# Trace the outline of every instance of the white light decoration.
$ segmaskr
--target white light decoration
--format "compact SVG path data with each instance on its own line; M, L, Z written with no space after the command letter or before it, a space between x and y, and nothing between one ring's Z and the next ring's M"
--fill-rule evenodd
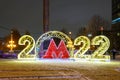
M44 43L44 40L48 40L54 37L56 37L64 41L66 45L67 43L67 46L69 42L72 42L70 38L65 34L59 31L49 31L40 36L36 42L35 50L35 54L37 54L37 56L40 51L40 46L43 41ZM67 47L69 48L68 45Z
M74 41L74 45L76 46L80 46L82 43L82 45L76 53L75 52L74 58L83 58L84 57L85 59L85 55L84 55L88 50L90 47L90 40L85 36L81 36L77 37Z
M103 59L110 60L110 56L108 55L104 55L105 53L108 49L110 45L110 41L109 40L106 36L102 35L98 36L97 36L92 39L91 44L92 45L99 45L99 47L97 47L97 48L93 53L92 55L91 55L93 59Z
M18 44L21 45L26 45L24 44L28 43L24 49L18 54L18 59L28 59L26 58L31 59L29 58L34 59L36 56L36 54L30 54L30 52L34 49L35 45L35 40L33 39L34 38L29 35L24 35L19 39Z

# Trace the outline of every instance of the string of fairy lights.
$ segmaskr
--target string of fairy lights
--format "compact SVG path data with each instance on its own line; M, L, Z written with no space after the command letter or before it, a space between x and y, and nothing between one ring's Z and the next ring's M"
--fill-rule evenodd
M53 47L53 45L49 45L48 51L45 52L48 52L44 54L49 54L45 56L52 56L53 54L58 55L61 53L63 54L61 55L66 55L62 53L65 51L66 51L66 48L69 48L68 50L69 50L70 59L71 58L79 58L86 59L86 58L90 60L98 59L101 60L110 60L110 56L108 55L104 55L105 53L108 49L110 45L110 41L109 40L106 36L100 35L94 37L91 41L85 36L80 36L75 39L73 44L71 44L71 42L69 41L71 41L69 37L63 33L58 31L47 31L49 32L45 33L39 37L35 45L35 41L32 36L27 35L23 35L19 40L19 45L25 45L26 42L28 42L28 43L27 47L22 50L19 54L19 57L17 58L21 59L25 58L25 59L29 58L33 58L34 59L38 57L35 55L38 55L40 51L40 46L43 41L47 39L52 39L50 38L56 37L60 38L61 36L61 40L63 40L65 42L64 40L66 40L67 41L66 46L66 47L65 49L65 44L64 46L62 46L59 44L61 47ZM88 50L90 47L90 45L95 45L93 46L100 45L96 47L93 53L86 56L86 54L85 54ZM73 47L81 44L82 43L83 45L77 50L78 51L74 53L74 51L72 52L72 50L76 49ZM33 49L35 46L35 52L33 56L32 56L29 54ZM72 53L72 57L71 54L71 52ZM73 45L72 47L70 46ZM74 49L69 49L72 48ZM64 38L63 37L64 35ZM52 53L53 52L55 53Z

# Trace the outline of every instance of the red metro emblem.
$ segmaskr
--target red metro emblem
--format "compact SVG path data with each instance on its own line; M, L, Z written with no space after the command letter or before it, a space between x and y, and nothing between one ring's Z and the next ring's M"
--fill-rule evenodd
M54 41L53 38L50 42L49 46L44 56L42 57L45 58L61 58L65 59L70 57L69 54L68 50L67 49L63 40L61 40L58 46L58 48Z

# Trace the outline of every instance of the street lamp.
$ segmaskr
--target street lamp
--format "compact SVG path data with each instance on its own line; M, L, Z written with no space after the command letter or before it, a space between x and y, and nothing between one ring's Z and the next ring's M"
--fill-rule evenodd
M89 32L88 37L92 37L92 34L90 33Z
M74 57L74 46L72 41L69 41L67 44L68 49L69 48L71 58L72 57Z
M118 31L117 36L120 36L120 33Z
M71 39L72 32L69 32L69 35Z
M14 48L17 46L14 44L12 30L11 32L11 37L10 35L11 38L8 45L6 46L11 49L10 50L9 52L14 52L13 49Z
M103 30L104 30L103 26L100 27L101 35L103 35Z

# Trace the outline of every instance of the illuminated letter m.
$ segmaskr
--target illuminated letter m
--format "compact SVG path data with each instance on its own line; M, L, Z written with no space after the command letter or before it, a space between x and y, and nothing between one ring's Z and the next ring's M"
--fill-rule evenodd
M69 58L69 53L67 49L63 40L61 40L58 46L58 48L56 45L53 39L52 39L49 45L48 49L43 57L44 58Z

